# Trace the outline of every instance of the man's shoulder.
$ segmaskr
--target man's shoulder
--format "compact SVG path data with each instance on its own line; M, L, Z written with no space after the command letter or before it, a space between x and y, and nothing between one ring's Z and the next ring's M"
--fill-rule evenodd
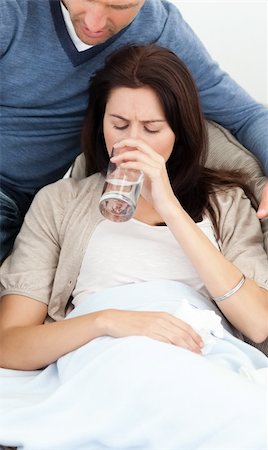
M1 16L4 18L8 17L8 16L13 19L16 17L22 19L27 16L28 7L29 5L29 1L27 0L5 0L1 5Z
M153 30L157 24L166 25L167 21L171 20L178 21L178 18L182 18L182 17L178 8L176 5L167 0L146 0L145 4L140 11L136 19L133 23L135 26L135 22L138 24L143 21L149 19L151 24L153 23L154 25ZM152 30L152 27L149 28Z
M169 48L177 53L181 53L178 50L181 44L183 51L183 41L187 38L189 30L177 6L169 1L167 0L146 0L138 15L122 36L121 41L127 39L127 41L144 44L151 43L155 43Z
M141 8L140 13L141 14L147 13L148 11L153 12L165 11L168 13L174 12L178 12L180 15L178 6L177 6L169 0L146 0L143 7Z
M41 16L44 11L50 10L50 5L48 0L43 1L23 0L4 0L4 2L1 2L1 26L7 27L13 23L21 24L36 18L36 14Z
M28 21L31 20L33 15L31 9L38 7L39 3L43 7L47 7L46 3L49 1L42 2L38 1L20 0L5 0L1 2L1 30L0 51L0 55L5 54L8 49L13 41L17 39L19 42L23 33Z
M0 51L0 56L5 55L10 45L13 40L15 35L21 32L21 24L24 24L26 22L27 12L27 0L6 0L3 2L1 2L1 28Z

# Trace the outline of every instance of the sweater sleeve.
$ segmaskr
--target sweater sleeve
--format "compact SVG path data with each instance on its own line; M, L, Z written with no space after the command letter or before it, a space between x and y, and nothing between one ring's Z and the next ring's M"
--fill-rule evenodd
M177 8L173 5L166 6L169 10L167 19L160 35L157 43L163 46L167 46L177 54L187 65L199 89L200 98L204 113L208 120L213 120L229 130L239 141L243 145L254 154L261 163L266 174L268 174L268 109L259 104L226 73L219 66L211 57L202 43L190 27L184 20Z
M241 270L244 275L253 280L260 286L268 290L268 258L263 246L263 234L261 228L260 222L256 216L256 212L252 207L250 201L239 187L217 195L219 206L218 216L221 240L221 250L225 257Z
M0 13L0 59L8 52L9 47L12 43L15 36L20 34L23 30L27 15L27 1L23 0L6 0L1 2Z
M0 270L1 276L1 295L12 294L19 294L33 298L42 302L48 304L50 297L55 274L58 264L60 252L60 228L64 213L64 203L61 197L61 181L42 189L36 196L29 210L26 215L22 228L16 239L12 253L3 263Z

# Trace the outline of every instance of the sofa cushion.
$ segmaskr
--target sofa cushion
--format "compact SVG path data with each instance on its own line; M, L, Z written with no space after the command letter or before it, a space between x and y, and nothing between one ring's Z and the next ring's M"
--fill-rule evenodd
M232 135L232 134L221 126L213 122L208 122L209 144L208 159L207 157L206 167L236 170L241 169L248 173L248 183L259 203L263 187L268 182L268 178L263 173L261 166L255 156L239 143ZM264 219L261 223L264 236L264 246L268 254L268 219Z

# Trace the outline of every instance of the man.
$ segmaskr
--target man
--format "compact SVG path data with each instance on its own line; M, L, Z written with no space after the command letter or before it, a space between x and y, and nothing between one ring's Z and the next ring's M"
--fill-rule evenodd
M230 130L244 146L251 150L262 163L264 170L268 173L267 125L268 111L257 103L223 72L210 57L201 43L183 19L175 6L164 0L62 0L7 0L1 5L2 23L2 34L0 40L2 96L1 133L2 152L1 161L1 190L0 194L1 260L5 258L10 251L23 219L34 195L41 187L62 177L79 153L79 136L84 113L88 100L87 91L90 77L104 62L107 55L126 43L144 43L154 42L170 48L187 64L197 82L204 111L207 118L219 123ZM268 216L268 183L264 190L258 214L260 218Z

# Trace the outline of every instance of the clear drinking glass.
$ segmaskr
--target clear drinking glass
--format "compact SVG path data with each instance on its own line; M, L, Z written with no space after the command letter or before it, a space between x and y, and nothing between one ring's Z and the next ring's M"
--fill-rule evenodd
M119 222L128 221L133 216L141 190L144 177L143 173L137 170L120 168L120 167L110 161L108 167L102 195L99 204L99 209L103 216L112 221ZM123 151L120 149L113 149L112 156L116 156Z

